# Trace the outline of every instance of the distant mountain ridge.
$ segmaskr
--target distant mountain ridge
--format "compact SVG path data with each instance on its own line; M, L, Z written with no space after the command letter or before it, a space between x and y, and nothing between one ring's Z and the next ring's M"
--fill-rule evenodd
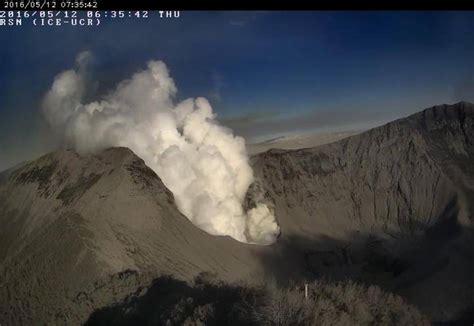
M255 143L247 144L247 149L250 155L255 155L270 149L297 149L311 147L315 147L338 141L342 139L362 132L362 130L345 130L347 131L331 132L320 132L306 133L276 137L259 143Z

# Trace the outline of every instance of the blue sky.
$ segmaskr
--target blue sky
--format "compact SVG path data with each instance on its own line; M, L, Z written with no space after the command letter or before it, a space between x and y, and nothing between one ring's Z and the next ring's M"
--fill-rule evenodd
M167 64L178 87L178 98L205 96L209 98L221 121L252 141L287 133L311 130L352 129L385 122L437 104L457 102L461 100L474 101L474 12L198 12L182 11L179 19L161 19L151 12L148 19L104 20L100 27L0 27L0 169L50 149L51 140L38 112L41 100L57 73L71 67L79 51L90 50L94 55L93 79L104 92L145 65L149 59L161 59Z

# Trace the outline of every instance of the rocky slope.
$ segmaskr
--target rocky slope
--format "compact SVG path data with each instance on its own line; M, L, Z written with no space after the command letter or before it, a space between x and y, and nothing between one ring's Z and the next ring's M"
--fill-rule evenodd
M81 156L72 151L58 151L0 174L0 325L40 324L79 324L85 322L93 311L120 301L132 294L142 295L155 278L168 274L187 281L202 273L227 281L242 280L250 282L274 278L281 284L323 277L336 280L348 278L367 284L377 284L402 296L416 305L434 321L471 321L473 309L473 270L474 136L474 106L467 102L450 106L439 106L337 142L313 148L297 150L270 150L252 158L257 179L248 192L246 205L250 207L257 201L265 200L275 211L282 233L277 243L269 247L246 245L228 238L211 236L193 226L175 207L173 197L153 171L128 149L114 148L95 155Z
M442 321L460 319L467 313L472 313L473 301L473 233L472 228L474 205L474 105L463 102L451 106L447 105L437 106L405 118L334 143L314 148L288 151L273 149L254 157L254 167L258 180L252 189L275 204L276 215L283 232L279 242L282 252L304 253L303 261L315 274L329 276L340 275L378 283L404 295L419 306L435 320Z
M78 324L85 321L93 310L112 303L132 292L138 291L159 275L168 274L187 281L202 272L209 272L224 280L233 280L258 271L256 257L251 251L253 246L242 244L228 238L211 236L193 226L175 207L173 197L153 171L128 149L114 148L96 155L80 156L72 151L54 152L21 167L2 173L0 189L0 292L0 325L63 324Z

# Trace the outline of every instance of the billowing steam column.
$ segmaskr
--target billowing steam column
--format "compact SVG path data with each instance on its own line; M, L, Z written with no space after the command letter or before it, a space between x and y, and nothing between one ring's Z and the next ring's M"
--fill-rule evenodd
M150 61L146 70L135 73L131 78L123 81L110 93L99 101L82 103L86 87L85 71L91 54L84 52L78 55L75 68L63 72L56 76L51 88L44 99L43 112L48 122L64 139L65 143L80 152L92 152L115 146L128 147L145 160L148 166L154 170L174 195L179 210L198 227L213 235L228 235L242 242L269 244L274 242L280 230L273 215L265 204L260 204L245 213L242 207L245 195L253 179L253 172L249 164L243 138L234 136L230 130L218 124L208 101L202 98L184 100L176 105L173 100L177 90L173 80L169 75L166 65L160 61Z

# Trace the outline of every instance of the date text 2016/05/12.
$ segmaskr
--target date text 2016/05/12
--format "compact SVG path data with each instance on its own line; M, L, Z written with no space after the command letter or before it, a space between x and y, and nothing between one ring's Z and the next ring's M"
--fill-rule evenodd
M43 0L37 1L29 0L15 1L7 0L3 0L3 9L21 9L28 10L26 9L46 10L53 9L51 10L66 9L98 9L98 1L75 1L63 0L59 1Z

